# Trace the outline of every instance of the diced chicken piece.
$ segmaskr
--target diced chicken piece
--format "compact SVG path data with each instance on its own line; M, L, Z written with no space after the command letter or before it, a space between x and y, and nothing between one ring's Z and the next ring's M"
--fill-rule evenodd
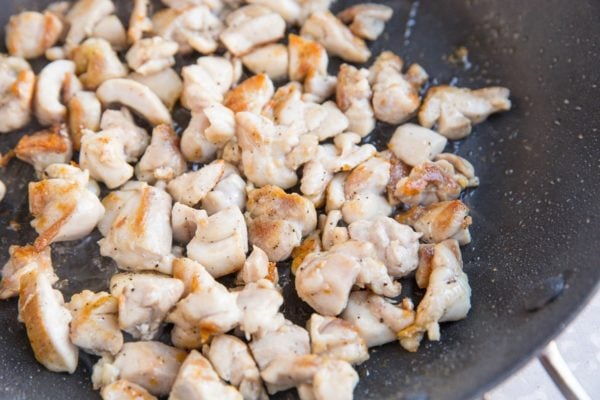
M252 356L246 343L234 336L228 335L218 335L211 341L210 348L204 352L216 371L221 378L237 388L242 396L246 400L265 400L267 398L257 366Z
M471 306L470 300L471 292L467 276L462 270L462 259L458 242L456 240L450 239L435 245L426 293L417 308L415 320L413 324L399 332L398 336L403 347L410 351L417 350L425 332L427 332L429 340L440 340L439 322L455 321L465 318Z
M70 27L65 40L68 49L76 46L92 33L95 26L105 17L111 14L115 11L115 6L111 0L78 0L68 12L65 17Z
M275 42L284 37L286 22L280 15L263 6L251 4L238 9L229 14L226 19L227 27L220 35L220 39L227 49L235 56L240 56L248 53L254 48L266 43Z
M305 105L301 98L302 93L302 89L300 84L296 82L289 82L289 83L278 88L271 99L265 106L262 111L262 115L266 116L276 124L288 126L297 126L298 131L302 131L305 130L304 126L297 124L293 124L298 120L298 115L304 111Z
M0 94L3 100L0 106L0 133L6 133L21 128L29 123L31 114L32 103L36 78L28 62L21 58L4 56L0 55Z
M401 161L411 166L416 166L428 160L432 160L443 151L447 143L447 139L443 136L433 131L415 124L407 123L397 128L389 142L388 147Z
M282 44L269 44L255 49L241 57L242 62L249 70L255 74L265 73L272 80L277 81L285 79L288 74L288 54L287 47Z
M129 134L137 144L137 145L132 144L127 146L128 148L128 157L135 158L135 160L142 155L150 140L149 136L145 129L140 127L136 124L130 111L127 108L123 107L119 110L114 110L110 109L105 111L102 115L100 123L100 129L105 130L112 128L120 128Z
M301 35L315 40L319 42L326 48L330 55L338 56L347 62L363 63L367 61L371 54L364 41L353 34L348 27L347 27L328 10L321 10L313 13L310 16L304 23L301 30Z
M166 40L158 35L154 37L142 39L137 41L131 46L126 55L126 60L129 66L138 73L142 75L149 75L171 67L175 64L175 60L174 56L178 51L178 45L175 41Z
M291 80L298 81L303 81L309 74L322 75L327 75L328 59L327 51L319 42L302 37L291 33L288 38L289 58L289 76Z
M452 140L462 139L470 134L473 125L483 122L491 114L511 109L510 92L507 88L499 87L491 87L474 90L445 86L437 86L429 89L419 112L419 123L426 128L434 128L441 134Z
M54 125L53 127L39 131L31 135L26 135L22 136L14 150L17 158L32 165L35 169L39 176L49 165L57 163L67 163L71 160L72 154L72 144L65 125Z
M322 360L318 355L311 354L288 357L279 357L273 361L260 373L266 384L269 394L274 394L280 391L283 391L305 383L310 383L313 377L316 373Z
M94 37L103 39L110 43L115 50L121 50L125 48L127 44L127 35L124 27L119 17L113 14L114 15L109 15L103 18L95 25L91 36Z
M403 214L396 216L398 221L412 226L418 232L424 234L420 239L426 243L438 243L450 239L456 239L461 246L470 243L471 239L469 228L472 222L469 212L469 208L460 200L452 200L432 204L425 207L419 206L413 207Z
M250 242L264 250L269 257L269 261L281 261L289 258L293 249L301 243L302 238L312 232L316 227L317 219L314 204L297 194L288 194L278 187L269 185L262 188L253 190L249 193L247 206L248 214L248 225Z
M168 190L174 200L191 207L197 205L208 193L214 189L224 173L225 167L224 161L219 160L207 165L198 170L185 173L170 181L168 185Z
M196 65L189 65L182 68L182 74L184 85L181 102L185 108L198 112L214 103L221 103L223 100L223 96L230 88L234 81L234 70L232 62L224 57L209 56L199 58ZM271 86L271 91L270 97L273 91ZM258 90L257 86L254 90Z
M234 111L220 104L216 103L208 106L202 110L208 121L209 125L204 131L204 136L210 141L221 147L230 140L234 138L236 132Z
M209 54L214 52L218 47L218 37L223 29L223 25L220 19L211 12L210 8L203 4L196 6L179 9L174 9L170 8L161 10L155 13L152 18L155 33L167 40L173 40L179 44L179 52L185 54L195 50L202 54Z
M50 246L38 252L32 245L20 246L13 245L9 247L9 252L10 258L2 268L2 279L0 283L0 299L5 299L19 295L21 277L32 270L37 270L39 274L45 274L47 280L51 285L57 282L58 278L54 272L52 264Z
M223 3L219 0L162 0L162 3L169 7L177 10L181 10L189 8L193 6L203 5L207 5L210 9L215 11L219 11L223 8ZM231 4L228 0L227 4Z
M151 395L147 390L140 386L123 379L120 379L102 388L101 395L103 400L158 400L155 396Z
M127 69L121 62L118 56L112 48L109 42L103 39L97 38L90 38L72 50L71 57L75 63L77 73L81 82L86 89L94 90L100 86L105 81L115 78L124 78L127 74Z
M6 47L10 55L29 59L42 56L48 48L52 47L59 39L63 30L63 23L60 18L53 13L47 11L43 13L28 11L11 16L6 27Z
M96 132L100 129L100 124L102 109L101 104L94 92L82 91L74 94L68 102L68 123L69 131L73 144L73 148L78 151L81 145L81 137L83 134L83 130L90 130Z
M187 246L188 256L193 259L203 264L214 277L220 277L240 270L244 263L248 249L248 234L244 217L237 206L231 206L203 220L197 228L195 236Z
M359 377L355 370L346 362L339 360L325 359L313 377L313 385L303 384L298 387L298 392L301 400L308 400L310 399L323 400L332 398L348 400L353 400L353 391L358 382Z
M113 258L120 268L133 271L152 270L170 274L172 270L171 259L172 232L170 223L171 203L171 198L165 191L142 182L131 182L119 191L113 192L104 198L103 202L107 210L107 216L101 223L104 227L101 231L105 237L98 242L101 255Z
M418 287L422 289L426 289L429 283L429 278L431 274L433 257L435 253L435 244L421 244L419 248L419 264L415 273L415 280Z
M337 85L337 77L329 75L321 75L312 70L306 76L303 87L304 93L302 97L304 101L319 103L324 102L335 94Z
M300 3L296 0L285 0L281 1L273 0L249 0L247 3L266 7L278 14L287 22L285 23L292 25L297 23L302 15L302 11Z
M224 173L219 181L212 191L207 194L202 201L202 207L210 215L211 215L231 206L237 206L242 212L245 208L246 200L245 180L240 175L238 170L233 165L226 163Z
M284 319L283 315L279 313L279 309L283 303L283 298L280 292L270 280L262 279L256 282L250 282L241 290L237 292L237 304L242 314L240 322L240 329L244 332L247 339L257 335L261 336L268 332L276 330L284 323Z
M376 40L383 32L385 28L385 23L393 16L393 9L386 5L374 3L363 3L349 7L338 14L338 18L343 22L349 25L351 31L356 35L362 38L370 40Z
M299 266L300 266L306 257L307 256L312 253L320 252L322 248L320 239L318 231L315 231L304 239L301 244L292 250L292 255L291 272L295 275Z
M277 284L279 279L277 267L274 262L270 262L266 253L260 248L260 247L254 246L251 253L247 258L242 268L239 272L236 279L236 283L244 285L264 279L270 280L273 284Z
M98 97L105 107L113 103L119 103L130 108L138 113L154 125L166 124L170 125L172 121L170 113L157 95L151 89L144 85L131 79L110 79L101 84L96 93Z
M154 183L157 181L169 181L183 174L187 169L187 164L180 151L179 146L179 138L172 128L168 125L163 124L157 126L153 129L151 141L144 154L135 168L136 176L139 180Z
M242 395L232 386L225 384L220 378L209 361L196 350L192 350L185 360L180 369L169 397L169 400L190 400L195 399L202 400L207 399L238 400L242 400Z
M72 164L52 164L45 169L42 175L42 179L63 179L73 181L87 188L87 189L98 197L100 193L100 189L96 181L89 178L89 172L81 169L77 166Z
M111 293L118 301L118 317L119 327L136 339L151 340L157 337L160 326L170 310L179 300L183 292L184 286L181 280L159 274L149 273L122 273L114 275L111 279L110 284Z
M249 344L251 350L254 358L261 371L265 369L271 362L277 359L288 359L297 356L308 355L310 352L309 334L305 329L286 320L277 330L268 332L259 337L255 337Z
M150 0L133 0L133 7L129 21L129 27L127 33L127 41L132 44L137 43L143 36L145 32L152 31L153 27L152 22L148 16L150 11L151 4Z
M28 187L29 197L29 209L34 218L31 224L39 235L34 244L36 249L40 251L51 243L63 241L77 240L86 236L93 230L102 217L105 211L96 194L88 189L89 176L86 174L79 177L50 177L37 182L30 182Z
M345 114L349 121L349 130L358 134L363 137L369 134L375 128L375 121L373 109L371 103L372 91L368 79L368 70L362 68L361 70L347 64L342 64L338 73L336 95L337 105Z
M207 163L213 160L216 156L218 148L217 144L210 141L206 138L206 131L210 124L205 112L201 110L197 112L192 112L192 117L187 127L182 134L180 148L185 159L191 162L202 163Z
M408 226L397 222L391 218L381 216L371 220L362 220L351 223L348 228L350 236L353 240L367 241L374 245L379 260L383 261L387 268L390 276L397 277L403 277L415 270L418 264L418 254L420 234L416 233Z
M118 300L106 292L101 292L95 293L88 290L85 290L72 296L70 301L66 306L70 312L72 317L70 325L70 338L73 344L79 347L86 352L97 355L101 355L108 353L115 355L120 351L123 345L123 336L119 328L117 317L118 309Z
M175 104L180 97L183 91L183 83L176 71L171 68L165 68L167 69L148 75L143 75L136 73L130 74L129 78L142 84L150 88L170 110L175 106Z
M345 198L344 186L349 172L339 172L332 178L327 187L326 200L325 204L327 213L329 213L335 210L340 210L342 207L346 199Z
M427 74L417 63L410 66L406 74L402 74L403 60L391 52L385 51L379 55L375 62L370 69L370 79L373 89L373 94L372 103L375 116L378 120L395 125L406 121L413 117L420 106L419 90L428 78ZM412 79L418 75L418 80Z
M167 321L175 325L171 333L171 340L177 347L190 349L197 348L206 343L215 335L227 332L237 326L241 319L242 315L236 303L236 295L229 292L226 287L215 280L201 264L189 259L176 259L173 264L175 276L187 280L186 287L189 294L177 303L176 308L167 316Z
M329 357L342 360L352 364L360 364L369 358L366 343L356 328L350 323L344 320L333 317L325 317L318 314L312 314L308 324L308 328L311 338L311 348L313 354Z
M266 74L258 74L247 79L225 94L223 104L236 113L247 111L259 114L263 108L270 100L274 93L273 83Z
M36 269L32 269L21 276L19 295L19 318L25 325L28 337L34 353L36 360L50 370L56 372L66 372L73 373L77 367L78 359L78 349L71 342L69 338L69 325L71 317L68 311L64 306L63 296L60 292L52 288L48 275Z
M67 108L62 104L61 99L69 100L72 94L78 91L81 85L75 74L75 63L67 60L60 60L49 63L45 66L38 75L34 100L35 113L38 120L42 125L49 125L62 122L66 119Z
M469 161L455 154L449 153L441 153L435 157L435 161L444 160L451 164L454 168L456 172L459 176L459 180L461 185L466 185L466 187L475 187L479 186L479 178L476 176L474 167Z
M56 46L50 48L46 51L44 55L47 60L52 61L60 60L68 58L67 57L66 52L64 47L60 47Z
M317 135L320 142L342 133L348 128L349 122L345 115L341 112L334 102L328 101L322 104L304 104L304 117L308 134Z
M322 246L324 250L328 250L335 245L349 240L348 228L341 226L337 226L342 219L342 213L338 210L332 210L326 215L322 220L320 228L322 232Z
M197 227L201 221L208 219L207 211L195 209L180 203L175 203L171 213L171 220L173 232L173 236L176 241L183 244L187 244L194 237Z
M125 342L121 351L114 358L107 354L95 364L93 369L92 380L95 389L103 388L121 379L125 380L142 387L155 396L164 396L168 395L176 379L177 374L187 354L186 352L156 341Z
M409 176L412 167L408 165L394 155L393 151L387 150L380 153L381 156L389 161L390 165L390 178L387 185L387 198L390 205L395 206L399 205L402 201L395 196L395 190L396 186L401 179Z
M406 299L397 305L382 297L366 291L356 291L351 294L349 299L348 304L341 317L352 324L358 331L366 343L368 347L373 347L397 340L397 335L400 331L413 323L415 314L413 308L412 303Z

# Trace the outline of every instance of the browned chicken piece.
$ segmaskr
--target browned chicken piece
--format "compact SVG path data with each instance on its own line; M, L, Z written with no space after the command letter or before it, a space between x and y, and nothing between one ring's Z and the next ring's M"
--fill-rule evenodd
M415 272L415 279L418 287L422 289L427 288L429 282L429 278L431 274L433 257L435 253L435 244L421 244L419 248L419 263L416 271Z
M0 299L5 299L19 295L20 285L20 280L22 276L32 270L37 270L40 274L44 274L51 285L57 282L58 278L55 273L52 264L50 246L38 252L32 245L20 246L14 245L9 247L9 253L10 257L2 269L2 279L0 283Z
M0 133L6 133L21 128L27 124L30 120L35 83L36 78L28 62L21 58L0 55L0 93L2 100L0 103Z
M159 36L141 39L135 42L129 49L126 55L126 60L130 68L142 75L148 75L169 68L175 64L175 55L178 51L178 44L173 41L167 40Z
M296 274L298 268L309 254L314 253L320 252L322 248L321 241L319 236L319 232L313 232L302 241L300 245L294 248L292 252L292 256L291 273Z
M280 81L288 77L288 51L286 46L282 44L268 44L255 49L241 57L242 62L245 67L255 74L265 73L271 79L275 81Z
M34 100L34 106L35 114L41 125L49 125L62 122L66 120L67 109L63 102L68 102L73 94L81 90L81 84L75 73L76 67L74 61L64 60L57 60L46 65L40 72L37 79Z
M450 163L454 168L456 172L460 177L461 184L465 184L466 180L466 187L475 187L479 186L479 178L476 176L474 167L469 161L455 154L449 153L441 153L435 157L434 161L444 160Z
M273 83L266 74L258 74L247 79L225 94L222 104L229 108L236 113L244 111L247 111L259 114L272 97L274 93Z
M144 154L138 163L135 168L136 176L140 181L145 181L151 183L158 181L169 181L183 174L187 169L187 164L180 151L179 146L179 139L177 135L169 125L164 124L156 126L153 130L151 141Z
M50 164L61 163L69 163L72 156L72 144L65 124L59 124L47 129L39 131L30 135L24 135L17 144L14 151L17 158L32 165L39 176Z
M21 276L19 296L19 319L24 323L27 330L27 335L31 344L36 360L50 370L56 372L66 372L73 373L77 367L78 359L78 349L71 342L69 338L69 325L71 318L69 311L65 308L62 294L58 291L53 289L47 274L36 269L32 269Z
M27 59L36 58L42 56L48 48L52 47L59 39L63 31L63 21L53 13L47 11L43 13L27 11L11 16L6 27L6 45L9 55L20 57Z
M115 11L115 6L111 0L78 0L68 12L65 17L70 27L65 40L67 50L76 46L89 36L98 22Z
M348 130L358 134L362 137L366 136L374 129L375 125L374 111L371 104L372 92L368 79L369 73L365 68L359 69L347 64L342 64L339 70L337 79L338 83L336 91L336 99L338 107L344 112L349 121L349 125Z
M133 0L133 7L129 21L129 27L127 33L127 40L130 44L134 44L142 38L145 32L150 32L154 28L149 16L151 4L150 0Z
M85 290L72 296L70 301L66 306L70 312L72 317L70 325L70 338L73 343L85 352L101 356L106 353L114 355L120 351L123 345L123 336L119 328L117 317L118 313L118 300L110 294L106 292L101 292L95 293L88 290Z
M301 30L301 35L315 40L319 42L326 48L330 55L339 56L345 61L357 63L363 63L367 61L371 54L365 43L361 38L357 37L338 19L329 10L315 11L304 23Z
M68 121L69 131L73 144L73 148L78 151L81 144L81 137L85 129L96 132L100 130L100 125L102 108L101 104L94 92L82 91L77 93L68 101Z
M365 341L355 326L348 322L342 319L334 317L325 317L315 313L311 317L307 324L307 328L310 332L312 353L317 355L326 356L348 362L352 364L360 364L369 358L368 350Z
M124 379L121 379L103 387L101 391L102 400L158 400L155 396L151 395L147 390L140 386Z
M269 185L262 188L251 191L248 196L247 208L248 212L247 217L250 242L264 250L272 261L278 262L286 259L290 256L293 249L301 243L302 238L314 230L317 222L316 212L313 204L298 194L288 194L278 187Z
M328 59L327 50L317 41L311 40L291 33L288 38L289 66L289 76L290 80L298 81L302 82L310 74L327 75Z
M374 3L362 3L350 7L340 12L337 16L341 21L349 25L350 30L356 35L367 40L376 40L383 32L385 28L385 23L393 16L393 9L386 5Z
M115 78L124 78L127 74L127 69L121 62L118 56L111 46L109 42L103 39L95 38L89 38L71 51L71 57L76 66L76 72L79 76L79 79L86 89L94 90L100 86L105 81Z
M419 112L419 122L423 127L434 128L441 134L452 140L462 139L470 134L473 125L483 122L491 114L511 109L510 92L507 88L499 87L491 87L474 90L441 85L429 89Z

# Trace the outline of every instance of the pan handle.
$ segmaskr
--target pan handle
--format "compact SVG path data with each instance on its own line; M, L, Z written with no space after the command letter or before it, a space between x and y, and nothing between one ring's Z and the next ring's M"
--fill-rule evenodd
M557 387L567 400L591 400L591 398L586 392L567 365L558 348L555 342L551 341L543 351L539 357L540 362Z

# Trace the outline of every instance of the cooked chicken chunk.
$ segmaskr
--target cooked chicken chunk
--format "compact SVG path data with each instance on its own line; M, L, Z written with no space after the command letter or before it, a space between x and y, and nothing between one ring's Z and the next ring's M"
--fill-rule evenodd
M381 216L371 220L362 220L351 223L348 228L350 236L353 240L367 241L374 245L379 260L383 261L387 268L389 275L395 277L403 277L415 270L418 264L418 254L420 234L414 232L409 226L399 223L388 217Z
M263 108L270 100L274 93L273 83L266 74L258 74L247 79L225 94L223 104L236 113L244 111L248 111L259 114Z
M127 35L124 27L118 16L113 14L104 17L95 25L91 36L94 37L103 39L110 43L115 50L121 50L125 48L127 44Z
M512 107L509 98L510 93L508 89L501 87L491 87L474 90L445 86L437 86L429 89L419 112L419 123L426 128L434 127L441 134L452 140L462 139L470 134L472 125L483 122L490 114L508 110Z
M206 163L212 161L216 156L218 148L217 144L210 141L206 138L206 129L209 127L210 123L204 111L202 110L196 112L192 112L192 117L187 127L184 131L181 138L181 151L186 160L199 163Z
M68 49L76 46L92 33L94 28L98 22L115 11L115 6L111 0L78 0L68 12L65 17L70 27L67 35L65 41Z
M373 109L371 103L372 91L368 81L369 71L363 68L360 70L348 64L342 64L340 67L337 80L336 99L338 107L344 112L349 121L349 125L348 130L356 133L363 137L369 134L375 128L375 121Z
M320 215L319 223L319 227L322 233L322 246L324 250L328 250L335 245L349 240L348 228L343 226L337 226L342 219L342 213L338 210L332 210L325 214Z
M54 125L53 127L39 131L31 135L26 135L22 136L14 150L17 158L32 165L35 169L39 176L49 165L57 163L67 163L71 160L72 154L72 147L71 140L67 131L66 127L63 123L62 125Z
M318 314L312 314L307 327L310 333L312 353L317 355L326 356L333 358L342 360L352 364L360 364L369 358L366 343L355 326L344 320L333 317L324 317Z
M218 160L199 169L200 170L185 173L170 181L168 185L168 190L174 200L191 207L197 205L208 193L214 189L224 173L225 167L224 161Z
M94 90L100 86L105 81L115 78L124 78L127 74L127 69L121 62L118 56L108 41L98 38L90 38L72 50L71 57L75 63L77 73L81 82L86 89Z
M225 163L225 167L224 172L219 181L212 191L207 194L202 201L202 207L210 215L211 215L231 206L236 206L241 210L245 210L246 198L246 182L240 175L238 170L231 164Z
M165 273L172 273L171 256L172 234L170 221L171 203L171 198L165 191L142 182L131 182L120 190L111 193L102 200L107 210L107 215L99 225L99 229L105 237L98 242L101 255L113 258L121 269L134 271L153 270Z
M54 272L52 264L50 246L38 252L32 245L21 246L11 245L9 249L10 258L2 268L2 279L0 283L0 299L5 299L19 295L21 277L32 270L37 270L38 273L46 275L46 279L51 285L57 282L58 278Z
M251 350L254 358L261 371L265 369L273 361L279 359L288 359L297 356L306 355L310 353L309 333L303 328L285 319L284 324L274 331L270 331L259 337L255 337L249 344Z
M102 217L105 211L96 194L87 188L89 178L87 174L83 176L69 176L55 177L51 176L38 182L30 182L28 187L29 195L29 209L34 218L31 224L39 235L34 244L38 251L55 242L75 240L85 237L91 232Z
M202 221L197 228L195 236L187 246L188 256L193 259L203 264L214 277L220 277L240 270L244 263L248 249L248 234L244 217L239 209L234 205L212 215Z
M81 138L84 129L90 130L96 132L99 130L102 110L101 104L94 92L82 91L74 94L68 103L68 125L74 149L79 151L81 144Z
M155 396L166 396L170 392L179 370L187 354L186 352L156 341L125 342L121 351L114 358L107 354L95 364L93 369L92 380L95 389L103 388L121 379L125 380L142 387Z
M413 324L399 332L398 336L403 347L410 351L416 351L426 331L430 340L440 340L439 322L455 321L465 318L471 306L470 300L471 292L467 276L462 270L462 259L458 242L451 239L435 245L426 293L417 308L416 316Z
M389 149L393 152L395 156L403 162L411 166L416 166L426 161L431 160L443 151L447 143L447 139L443 136L433 131L411 123L407 123L397 128L388 144Z
M308 134L317 135L319 141L323 141L342 133L348 128L349 122L345 115L340 110L335 103L331 101L328 101L322 104L316 104L304 103L304 118Z
M177 347L190 349L197 348L210 340L212 336L227 332L237 326L242 316L236 302L236 295L229 292L226 287L215 280L202 265L188 259L175 259L174 264L175 277L185 278L189 294L177 303L176 308L167 316L167 321L175 325L171 333L171 340Z
M269 44L255 49L241 57L242 62L249 70L255 74L265 73L272 80L277 81L285 79L288 74L288 54L287 47L282 44Z
M47 167L43 173L41 178L48 179L64 179L73 181L87 188L87 189L98 197L100 193L100 188L96 181L89 178L89 172L85 170L81 170L78 166L74 165L76 163L71 163L69 164L53 164Z
M172 128L168 125L163 124L157 126L153 129L151 141L144 154L135 168L136 176L139 180L154 183L157 181L169 181L183 174L187 169L187 164L179 149L179 138Z
M178 44L173 41L166 40L159 36L142 39L137 41L131 46L126 55L126 60L129 66L138 73L144 75L148 75L169 68L175 64L174 56L178 51Z
M260 374L264 380L268 390L269 394L274 394L300 385L304 383L310 383L313 377L316 373L322 360L318 355L311 354L281 358L274 359Z
M223 96L230 88L234 81L234 70L232 62L224 57L210 56L198 58L196 65L189 65L182 68L182 74L184 85L181 100L182 105L188 109L198 112L214 103L221 103L223 100ZM272 86L269 96L269 99L273 92ZM261 89L257 85L253 90ZM238 90L239 95L243 90Z
M72 317L70 325L70 338L73 344L79 347L86 352L97 355L103 355L104 353L117 354L121 349L123 345L123 336L119 328L117 319L118 307L118 299L106 292L101 292L95 293L88 290L85 290L72 296L70 301L66 306L70 312Z
M35 79L35 75L31 69L30 65L23 59L15 57L8 57L0 55L0 95L2 99L0 102L0 133L4 133L21 128L27 124L30 120L32 101L34 95Z
M260 247L254 246L251 253L247 258L242 268L239 272L236 279L236 283L245 285L254 282L256 282L262 279L266 279L277 285L279 277L276 264L274 262L270 262L266 253L260 248Z
M221 378L237 388L242 396L246 400L265 400L267 398L257 366L252 356L246 343L234 336L228 335L219 335L213 339L208 350L205 354Z
M312 253L319 252L322 250L321 242L318 231L315 231L304 239L301 244L292 250L292 255L291 272L295 275L299 266L300 266L306 257L307 256Z
M317 221L315 208L311 202L296 193L288 194L278 187L269 185L262 188L253 190L249 193L247 207L248 226L250 242L264 250L269 257L269 261L281 261L287 259L291 254L293 248L299 245L303 237L307 235L315 229Z
M41 71L37 79L34 101L35 114L41 125L49 125L62 122L66 119L67 108L61 103L62 97L67 101L70 99L71 95L80 90L81 85L75 74L75 63L67 60L57 60L46 65Z
M183 83L176 71L171 68L167 68L158 72L146 75L135 73L130 74L128 78L143 84L148 87L156 94L169 110L172 110L183 91Z
M247 339L257 335L262 336L266 332L277 330L284 323L284 319L283 315L279 313L279 309L283 303L283 298L280 292L270 280L262 279L258 281L249 283L241 290L237 292L237 304L242 314L240 322L240 329L244 332Z
M349 25L351 31L356 35L362 38L370 40L376 40L383 32L385 28L385 24L392 16L394 10L390 7L382 4L372 3L364 3L352 6L344 10L338 14L338 18L343 22Z
M19 319L24 322L27 332L36 360L50 370L56 372L66 372L73 373L77 367L78 359L78 350L71 342L69 338L69 324L72 318L64 305L63 295L58 291L53 289L47 273L41 272L34 268L21 276L19 295Z
M476 176L474 167L469 161L455 154L449 153L441 153L435 157L434 161L444 160L451 164L454 168L459 178L457 178L462 186L469 187L475 187L479 186L479 178Z
M135 161L140 156L141 156L149 143L150 139L146 130L140 127L136 124L130 111L127 108L123 107L119 110L113 110L111 109L105 110L101 118L100 127L103 131L112 128L120 128L133 137L135 142L128 146L128 157L135 157Z
M171 214L171 220L173 232L173 236L176 241L186 245L194 237L197 227L200 223L208 218L207 211L195 209L180 203L175 202Z
M289 58L289 76L291 80L298 81L303 81L310 74L327 75L328 57L326 50L319 42L302 37L291 33L288 38Z
M170 400L191 400L195 399L202 400L214 399L231 400L242 400L242 395L232 386L225 384L216 373L211 363L196 350L192 350L185 360L180 369L169 397Z
M304 23L301 30L301 35L315 40L319 42L326 48L330 55L338 56L347 62L363 63L367 61L371 54L364 41L356 36L338 19L329 11L324 10L313 12L310 16Z
M53 13L47 11L43 13L26 11L12 16L11 16L6 27L6 47L10 55L29 59L39 57L43 55L47 49L51 47L58 41L63 30L63 24L60 18Z
M148 17L150 10L151 3L150 0L133 0L133 7L129 21L129 27L127 33L127 41L135 45L143 36L145 32L152 31L153 27L152 21Z
M103 400L157 400L157 398L140 386L123 379L120 379L102 388L101 395Z

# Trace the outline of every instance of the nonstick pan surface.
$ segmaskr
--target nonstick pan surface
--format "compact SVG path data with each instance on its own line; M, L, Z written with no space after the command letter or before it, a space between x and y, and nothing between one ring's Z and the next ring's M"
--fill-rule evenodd
M383 2L396 9L383 37L372 46L374 54L388 48L411 62L421 63L437 83L448 83L474 88L489 85L503 85L512 89L513 110L475 127L473 135L455 145L459 153L474 163L482 186L464 196L473 213L473 242L462 251L473 292L473 307L467 320L443 325L441 342L425 342L417 354L410 354L393 343L372 350L371 359L358 368L361 379L354 396L358 399L465 399L479 395L523 364L572 319L593 292L600 277L600 200L600 90L600 2L556 0L426 0L421 1L395 0ZM95 359L82 354L79 368L73 376L50 373L34 361L23 325L17 322L16 300L0 302L0 399L77 399L94 398L89 377ZM53 245L54 265L61 280L58 286L67 298L84 288L105 289L110 275L116 271L111 260L98 256L97 234L80 241ZM29 243L34 236L29 225L26 182L35 178L31 167L14 160L0 174L10 191L0 206L0 263L7 261L9 245ZM291 291L287 273L282 273L286 289L285 314L293 320L302 324L310 311ZM5 0L1 2L0 21L4 26L10 15L25 9L43 9L49 1ZM0 152L4 153L16 143L23 132L32 132L32 126L22 132L0 136ZM469 64L452 63L448 57L460 46L467 47ZM394 129L381 124L372 135L373 142L384 143ZM341 9L353 2L338 1L333 8ZM116 0L119 8L126 9L130 1ZM294 398L295 394L287 391L278 398ZM186 113L179 110L177 118L185 120Z

